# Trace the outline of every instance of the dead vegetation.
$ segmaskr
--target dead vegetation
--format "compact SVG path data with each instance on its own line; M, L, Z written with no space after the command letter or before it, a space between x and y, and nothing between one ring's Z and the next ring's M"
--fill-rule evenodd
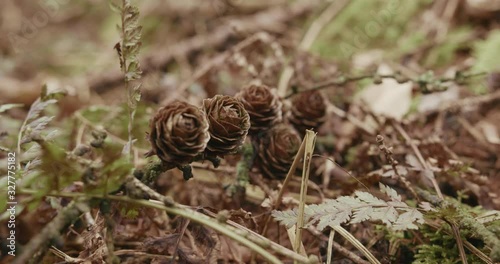
M446 263L495 263L500 261L500 108L500 66L499 1L470 0L422 1L240 1L236 0L184 1L112 1L110 7L98 1L73 2L54 0L39 4L8 0L1 7L0 40L0 171L2 176L0 228L2 263ZM15 248L8 247L13 229Z

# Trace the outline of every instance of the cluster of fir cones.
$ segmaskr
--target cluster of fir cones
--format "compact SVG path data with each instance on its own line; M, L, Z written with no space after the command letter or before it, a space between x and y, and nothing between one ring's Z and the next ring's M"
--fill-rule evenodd
M323 97L319 91L309 91L298 94L291 101L291 108L284 114L283 104L273 90L264 85L256 85L252 84L245 87L233 97L224 95L217 95L204 101L201 109L185 102L177 101L160 108L151 120L149 139L153 148L147 155L157 155L164 165L181 168L196 160L208 159L213 161L228 154L234 154L239 150L248 135L255 144L256 159L254 163L265 177L273 179L281 179L285 177L301 144L301 138L305 133L306 129L316 129L324 123L326 115L326 105Z

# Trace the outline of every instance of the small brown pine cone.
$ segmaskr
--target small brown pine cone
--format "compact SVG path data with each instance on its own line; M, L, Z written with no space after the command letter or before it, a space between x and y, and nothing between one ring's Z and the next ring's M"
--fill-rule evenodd
M204 151L210 138L208 130L209 126L207 118L204 112L198 108L185 102L176 101L166 106L160 108L150 122L150 130L149 139L153 149L146 156L157 155L164 163L179 166L186 165L193 161L195 157Z
M319 91L307 91L309 92L304 92L296 96L292 99L292 105L288 119L291 124L297 129L301 135L305 135L306 129L314 129L316 132L320 126L325 122L326 116L326 105L324 99L322 95Z
M245 86L235 97L242 101L244 107L250 116L251 125L249 131L249 135L256 135L261 132L268 130L273 127L276 123L280 122L282 117L282 104L277 95L268 87L264 85L252 85Z
M203 108L207 116L209 123L210 140L208 143L206 150L207 154L220 155L235 153L245 140L250 124L250 118L242 103L234 97L220 95L216 95L215 97L203 100Z
M261 139L259 146L257 158L256 162L262 173L265 177L273 179L284 179L286 176L301 145L301 139L295 130L288 126L282 124L272 128L272 129L268 131L265 137Z

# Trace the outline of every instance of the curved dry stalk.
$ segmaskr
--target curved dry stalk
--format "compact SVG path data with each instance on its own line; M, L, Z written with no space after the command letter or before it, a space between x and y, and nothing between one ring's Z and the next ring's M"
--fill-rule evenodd
M327 264L331 264L332 255L333 247L333 241L335 232L336 231L332 229L330 232L328 241L327 256Z
M342 236L347 240L354 246L373 264L381 264L366 247L360 242L351 234L341 226L333 226L332 229L339 233Z
M305 140L305 145L303 167L302 176L299 205L298 214L298 218L296 226L296 234L294 244L294 248L297 252L299 250L302 243L302 232L304 225L304 221L305 201L307 194L308 180L309 182L310 165L312 158L314 150L316 138L316 133L310 130L306 130Z

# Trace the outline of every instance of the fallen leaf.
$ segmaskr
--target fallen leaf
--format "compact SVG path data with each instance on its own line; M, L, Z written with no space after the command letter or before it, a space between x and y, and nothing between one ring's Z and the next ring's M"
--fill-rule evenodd
M386 117L393 118L400 121L404 115L409 111L411 104L411 98L412 84L409 82L400 84L393 79L383 79L382 83L378 85L374 84L367 87L359 94L357 99L366 104L371 111L375 114L382 115ZM381 65L378 70L379 74L391 74L392 70L386 65Z

